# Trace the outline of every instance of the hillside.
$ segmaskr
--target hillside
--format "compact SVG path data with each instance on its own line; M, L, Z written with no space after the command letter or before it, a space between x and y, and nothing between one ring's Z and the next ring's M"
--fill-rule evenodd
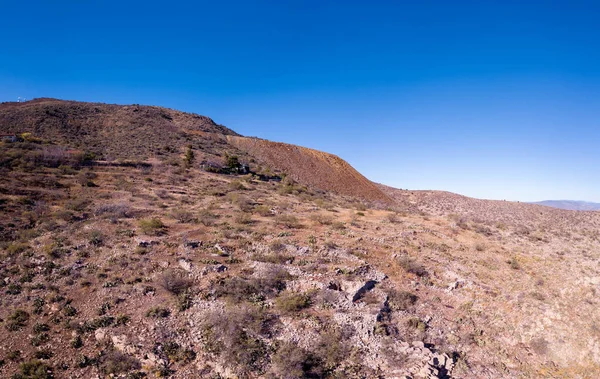
M59 145L94 153L98 159L144 161L150 159L165 161L178 160L189 145L198 157L197 161L223 162L225 155L236 155L256 171L267 170L286 174L302 185L346 195L360 197L365 200L389 204L390 199L373 184L343 160L330 154L292 145L251 138L245 138L207 117L159 107L134 105L129 106L79 102L50 99L38 99L22 103L0 103L0 134L31 132L35 136Z
M238 135L224 126L218 125L208 117L152 106L129 105L125 106L112 104L90 103L43 98L25 102L0 103L0 134L29 132L36 136L49 140L55 143L92 152L102 159L146 159L153 156L169 155L174 151L178 151L189 142L185 131L190 130L233 135Z
M125 152L121 159L134 162L83 159L86 145L57 126L38 129L30 139L0 144L0 377L12 378L376 378L594 378L600 376L600 213L567 211L534 204L481 200L441 191L407 191L371 183L338 157L306 148L240 136L209 121L203 125L170 126L184 137L173 148L157 150L142 140L138 148L149 158L141 161ZM225 165L225 154L234 154L251 167L251 174L227 170L207 170L203 162L216 160ZM97 123L89 118L78 134L102 153L111 151L108 140L100 134L96 143L86 131ZM19 106L3 104L1 118L12 118ZM153 133L144 125L121 125L132 136L137 128ZM89 103L67 103L71 106L92 107ZM15 126L0 125L3 134ZM113 112L130 112L118 105Z

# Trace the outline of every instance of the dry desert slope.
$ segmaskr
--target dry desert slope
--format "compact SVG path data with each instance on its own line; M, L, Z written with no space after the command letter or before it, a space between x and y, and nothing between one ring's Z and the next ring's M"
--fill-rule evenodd
M0 377L12 378L500 378L597 378L600 374L600 213L568 211L530 204L475 199L440 191L404 191L372 183L338 157L306 148L239 136L203 117L155 108L41 100L28 103L0 105L1 134L24 130L32 133L0 144Z

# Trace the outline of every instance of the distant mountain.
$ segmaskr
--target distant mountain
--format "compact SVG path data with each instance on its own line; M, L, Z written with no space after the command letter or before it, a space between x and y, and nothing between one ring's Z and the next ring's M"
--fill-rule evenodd
M545 201L537 202L533 203L536 204L543 205L556 208L569 210L588 211L596 211L600 210L600 203L595 203L582 201L564 200L547 200Z

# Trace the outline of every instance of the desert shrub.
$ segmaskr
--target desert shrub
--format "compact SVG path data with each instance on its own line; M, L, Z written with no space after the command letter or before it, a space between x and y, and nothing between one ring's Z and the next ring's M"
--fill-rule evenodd
M187 291L182 292L177 295L177 307L180 312L182 312L188 309L192 306L193 299L193 295L191 291L189 290L185 290Z
M115 318L111 316L103 316L97 318L85 321L78 329L82 333L88 332L92 332L100 328L108 327L114 324Z
M83 347L83 341L81 337L82 336L77 335L71 340L70 345L71 347L77 349Z
M31 340L32 347L33 346L39 346L49 341L50 340L50 336L46 333L42 333L40 334L34 335Z
M289 273L285 270L274 267L271 271L267 272L265 276L260 278L251 278L247 279L240 277L223 278L213 284L212 289L213 295L218 298L225 297L235 303L246 301L256 301L267 296L278 293L286 288L286 281L290 279Z
M183 274L177 271L173 270L166 270L159 278L159 285L174 295L178 295L186 291L191 287L193 283L190 279L183 277Z
M171 212L171 216L175 219L180 223L191 223L196 222L196 218L192 212L181 209L176 209Z
M229 189L232 190L246 190L246 188L242 182L238 180L234 180L229 183Z
M415 261L409 257L404 256L398 259L398 263L406 272L411 273L419 277L424 277L428 276L428 273L423 265Z
M321 225L331 225L333 222L333 217L326 215L318 214L314 214L310 216L310 219L314 222Z
M271 210L268 206L264 205L259 205L254 207L254 212L258 213L259 215L264 217L271 216L272 214Z
M253 223L253 221L250 215L246 213L242 213L235 216L235 222L239 224L246 225Z
M31 360L26 362L21 363L19 368L20 372L12 376L12 379L54 379L52 368L48 365L36 359Z
M408 319L406 323L409 328L417 329L417 330L422 332L426 330L427 326L420 318L416 317L412 317Z
M103 216L113 218L129 218L133 216L133 212L130 206L126 204L105 204L97 207L93 213L97 216Z
M147 235L152 235L156 236L163 235L166 231L166 225L158 218L153 218L149 219L143 219L139 221L139 226L143 233Z
M48 324L42 323L36 323L35 325L34 323L33 329L34 333L38 334L41 333L50 331L50 327Z
M210 226L214 225L215 222L218 217L218 216L214 214L208 209L204 209L200 211L198 215L198 221L205 226Z
M512 257L508 262L508 263L512 269L517 270L518 270L522 267L521 266L517 258L516 257Z
M105 302L99 307L97 312L99 316L103 316L104 315L110 310L111 306L109 302Z
M16 283L10 283L7 287L6 293L10 295L16 295L20 294L22 290L22 286L20 284Z
M6 250L9 256L15 256L24 252L29 248L29 245L25 243L16 242L12 242L14 243L9 244Z
M404 311L408 309L416 303L418 299L418 297L412 293L407 291L399 291L393 290L389 292L388 300L388 304L389 308L393 311Z
M102 245L104 241L104 236L101 231L97 230L91 230L89 234L89 240L88 240L90 244L97 247Z
M167 341L162 344L162 349L169 360L175 362L180 362L186 364L193 361L196 357L196 353L191 349L183 347L174 341Z
M125 314L121 314L117 316L115 320L115 325L127 325L127 324L130 320L130 316L129 316Z
M298 219L294 215L288 214L280 214L275 217L275 221L278 225L283 226L291 229L298 228L302 227Z
M42 298L38 297L33 300L33 306L34 308L33 313L36 314L41 314L43 311L43 307L45 304L45 300Z
M332 225L332 229L340 231L346 229L346 227L344 223L342 222L334 222Z
M17 362L21 360L22 358L22 352L19 350L12 350L8 352L6 356L7 359L13 362Z
M77 310L70 304L68 304L63 307L63 314L64 312L65 316L70 317L74 316L77 314Z
M131 371L140 369L141 365L137 359L133 357L120 352L115 350L108 353L101 358L101 369L103 373L110 375L126 373Z
M76 179L79 184L84 187L97 187L97 186L93 181L93 179L97 178L97 174L94 173L89 171L83 171L85 172L81 172L77 175Z
M40 350L39 350L34 353L34 357L37 359L46 360L52 358L54 354L53 353L51 350L47 349L42 349Z
M388 213L387 218L388 222L392 223L396 223L400 222L400 220L397 213L393 212L389 212L391 213Z
M244 196L239 196L234 202L234 203L242 212L249 213L253 211L254 207L254 202L248 198Z
M321 361L313 354L306 350L301 348L295 344L287 342L280 346L272 357L273 369L273 374L277 377L289 379L304 378L320 378L324 376L324 372Z
M225 165L229 170L233 170L237 171L241 166L240 162L238 157L234 155L228 155L228 153L225 157Z
M68 201L65 206L65 208L74 211L78 212L85 211L92 203L93 202L89 199L84 197L78 197Z
M330 372L339 365L350 352L350 346L348 340L352 332L348 330L332 329L321 333L321 336L314 348L314 353L320 360L326 372Z
M275 239L270 242L269 247L270 250L277 253L282 252L286 248L285 244L280 241L282 240L276 239Z
M268 332L266 328L269 318L260 308L251 306L237 306L229 309L223 313L214 311L207 314L201 325L201 332L203 345L208 352L220 356L226 364L240 376L246 376L251 372L261 372L266 364L268 356L268 349L261 337Z
M288 294L284 294L276 299L275 303L278 309L285 313L289 314L296 313L310 306L312 302L310 296L306 294L302 293L290 293Z
M15 331L19 330L25 326L26 326L28 322L30 317L29 313L21 309L17 309L10 314L7 319L6 328L10 331Z
M146 316L148 317L155 318L165 318L170 316L171 312L169 309L161 307L153 307L146 312Z

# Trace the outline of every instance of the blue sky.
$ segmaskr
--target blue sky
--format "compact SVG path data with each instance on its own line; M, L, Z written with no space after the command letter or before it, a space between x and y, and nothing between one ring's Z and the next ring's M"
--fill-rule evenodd
M549 199L577 199L600 202L600 154L597 148L600 140L600 3L595 1L293 1L59 1L3 2L0 18L0 101L11 101L19 97L51 97L90 101L160 105L206 115L242 134L298 144L337 154L373 180L400 188L446 190L481 198L529 201Z

